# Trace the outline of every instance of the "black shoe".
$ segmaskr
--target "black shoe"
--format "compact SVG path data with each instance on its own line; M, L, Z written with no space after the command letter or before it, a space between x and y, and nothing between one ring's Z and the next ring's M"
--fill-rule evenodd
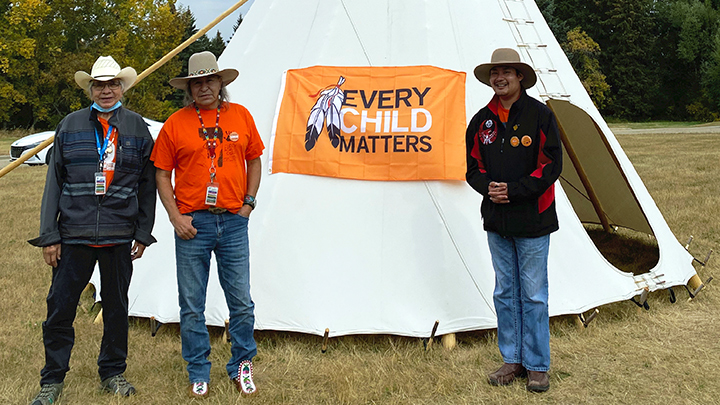
M137 393L133 385L127 381L123 375L120 374L115 376L107 378L101 382L101 387L104 391L123 396L129 396Z
M30 405L52 405L57 401L61 394L64 384L65 383L61 382L56 384L42 384L40 392L36 396L31 402Z

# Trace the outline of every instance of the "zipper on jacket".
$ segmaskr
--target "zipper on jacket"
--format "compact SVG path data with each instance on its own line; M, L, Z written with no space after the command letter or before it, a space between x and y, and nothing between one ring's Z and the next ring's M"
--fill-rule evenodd
M99 245L99 227L100 211L101 201L99 197L97 201L98 201L96 215L96 224L95 245Z

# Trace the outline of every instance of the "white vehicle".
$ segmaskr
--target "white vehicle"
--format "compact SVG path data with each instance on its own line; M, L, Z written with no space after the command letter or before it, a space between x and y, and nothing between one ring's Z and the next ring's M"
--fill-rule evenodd
M47 139L54 135L54 131L46 131L40 133L32 134L19 139L11 144L10 153L10 162L14 161L18 159L29 151L34 148ZM30 165L39 165L46 164L49 159L53 144L50 144L36 154L25 161L24 163Z
M45 140L54 135L54 131L47 131L30 135L17 140L11 144L10 155L10 162L15 161L30 150L37 146ZM35 155L26 160L24 163L30 165L40 165L48 163L53 146L52 142L50 145L40 151ZM162 127L162 123L145 118L149 130L153 138L157 138L158 133Z

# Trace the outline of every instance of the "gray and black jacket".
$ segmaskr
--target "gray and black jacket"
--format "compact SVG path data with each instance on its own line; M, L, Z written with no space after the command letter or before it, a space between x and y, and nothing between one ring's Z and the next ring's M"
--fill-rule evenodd
M154 222L156 200L155 167L149 159L154 144L146 123L139 114L120 107L109 120L109 124L118 129L118 137L114 178L104 196L95 195L95 174L99 169L99 157L95 136L103 137L103 129L97 118L97 111L87 108L69 114L58 125L48 170L42 203L39 237L28 241L33 245L42 247L60 243L73 244L103 245L125 243L135 240L146 246L157 241L151 234Z

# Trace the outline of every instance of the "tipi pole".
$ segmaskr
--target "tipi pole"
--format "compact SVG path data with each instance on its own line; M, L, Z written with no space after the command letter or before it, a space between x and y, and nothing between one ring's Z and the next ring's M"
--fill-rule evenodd
M25 153L16 160L11 163L0 170L0 179L6 174L13 170L24 162L31 157L35 155L40 151L49 145L54 141L54 134L37 146Z
M143 79L166 63L166 62L179 53L196 40L202 36L229 15L248 1L249 0L241 0L224 12L205 27L189 38L166 55L137 76L136 81L128 88L131 88L137 84Z
M561 140L571 160L586 191L595 211L599 218L605 232L611 232L611 228L608 221L601 204L586 174L578 157L574 150L560 121L558 119L558 126L560 130L560 134Z
M138 84L143 79L165 64L169 60L180 52L211 29L221 21L248 1L249 0L241 0L217 17L205 27L189 38L151 66L146 69L138 76L134 83L130 85L126 91ZM46 147L54 141L54 135L24 154L18 159L0 170L0 178L14 169Z

